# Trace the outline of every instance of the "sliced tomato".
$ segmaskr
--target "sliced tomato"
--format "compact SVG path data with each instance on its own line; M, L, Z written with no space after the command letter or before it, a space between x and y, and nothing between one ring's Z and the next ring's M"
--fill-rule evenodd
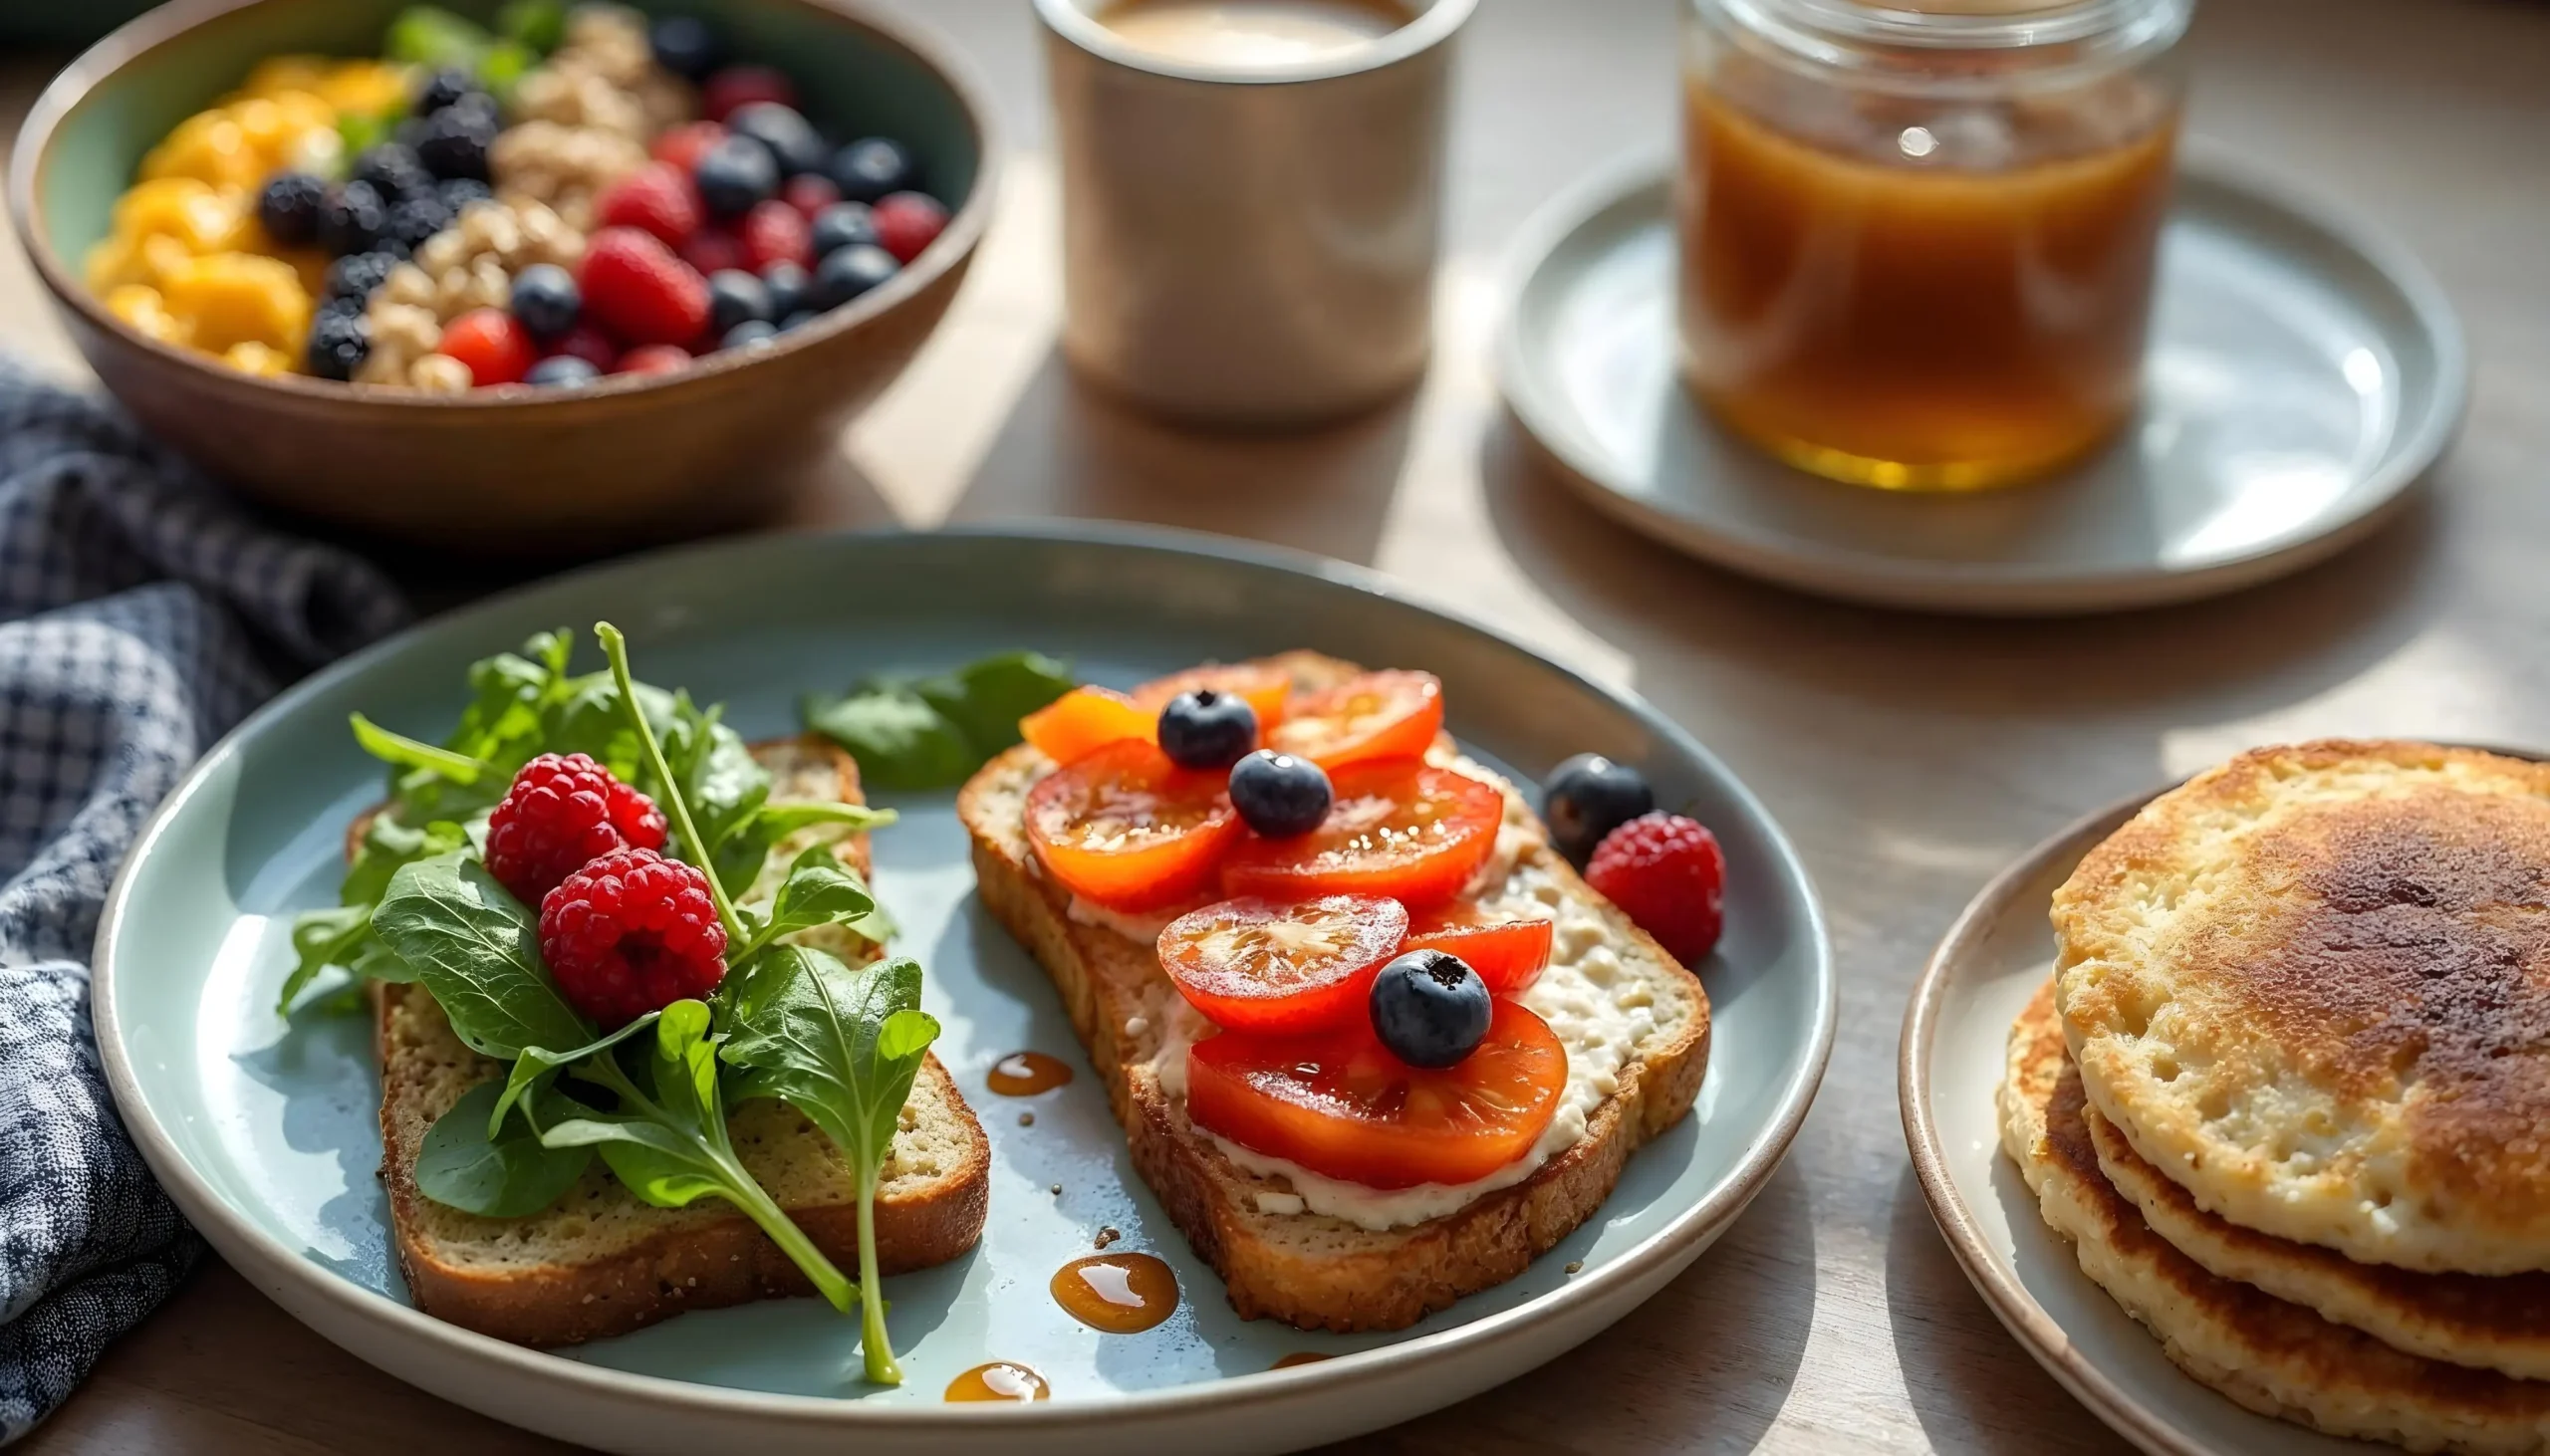
M1391 670L1363 674L1327 691L1294 702L1284 721L1265 736L1265 747L1314 761L1332 772L1347 765L1373 760L1422 756L1440 733L1443 715L1441 682L1430 673Z
M1431 948L1457 956L1473 968L1494 995L1516 995L1536 981L1551 959L1554 941L1554 920L1542 917L1513 918L1484 912L1474 901L1458 900L1413 918L1401 952Z
M1022 719L1018 725L1023 738L1055 763L1067 765L1111 743L1127 740L1155 741L1157 710L1144 710L1125 694L1102 687L1082 685Z
M1187 1001L1225 1030L1297 1035L1339 1026L1369 1016L1365 1002L1378 969L1399 952L1408 924L1408 912L1396 900L1373 896L1335 895L1285 903L1251 896L1223 901L1187 914L1166 927L1156 943L1160 963Z
M1566 1049L1542 1020L1513 1000L1498 1000L1484 1041L1467 1059L1439 1071L1411 1067L1388 1053L1366 1023L1323 1036L1274 1038L1229 1032L1195 1043L1188 1053L1187 1105L1194 1122L1232 1141L1332 1177L1380 1189L1472 1182L1526 1155L1555 1116L1567 1076Z
M1132 700L1153 716L1181 692L1209 688L1234 693L1247 701L1256 715L1261 734L1284 720L1291 691L1291 676L1282 669L1260 664L1207 664L1146 683L1134 689Z
M1125 739L1097 750L1050 774L1031 791L1026 806L1026 837L1045 868L1076 894L1108 908L1131 912L1154 909L1190 900L1210 884L1225 848L1244 831L1226 795L1226 775L1180 770L1154 744Z
M1454 896L1492 851L1505 805L1498 790L1468 776L1407 759L1357 765L1332 776L1334 800L1326 822L1310 834L1276 841L1249 836L1230 855L1221 876L1225 895L1296 899L1343 893L1389 896L1412 907L1428 906Z

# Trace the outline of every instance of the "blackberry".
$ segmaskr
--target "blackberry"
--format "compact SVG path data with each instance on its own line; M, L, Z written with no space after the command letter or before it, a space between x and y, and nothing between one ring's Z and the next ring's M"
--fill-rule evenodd
M434 182L412 149L394 142L384 142L366 149L356 157L350 174L351 180L369 183L391 206L404 199L433 193Z
M417 91L413 105L413 113L419 117L426 117L453 105L465 97L478 91L477 83L469 72L457 69L443 69L430 74Z
M385 239L411 251L433 235L451 225L454 211L432 190L400 200L389 209L384 232Z
M324 310L312 321L306 351L306 365L310 373L319 377L343 381L349 380L368 358L370 346L369 324L361 314Z
M370 295L380 287L399 259L386 249L344 255L329 267L326 279L325 292L328 299L368 300Z
M324 200L319 214L317 236L322 249L338 257L370 251L383 238L387 220L387 206L378 189L368 182L356 180L333 190Z
M440 179L462 178L488 179L488 151L499 129L493 113L465 105L454 105L422 121L414 150L427 170Z
M317 236L321 211L328 197L326 181L308 172L286 170L271 177L260 192L258 206L260 221L269 235L280 245L291 247L309 246Z
M454 215L471 202L493 200L494 194L491 187L486 181L475 178L461 177L441 181L437 187L437 194Z

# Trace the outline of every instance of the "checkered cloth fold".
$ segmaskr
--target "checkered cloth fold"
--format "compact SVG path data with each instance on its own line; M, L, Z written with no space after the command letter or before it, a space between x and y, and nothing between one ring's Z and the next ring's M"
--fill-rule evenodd
M372 568L342 552L274 535L241 519L202 479L106 404L0 360L0 1444L23 1435L62 1402L110 1342L147 1315L202 1249L128 1140L107 1090L91 1026L88 956L108 885L147 816L202 750L293 675L388 631L405 616L395 590Z

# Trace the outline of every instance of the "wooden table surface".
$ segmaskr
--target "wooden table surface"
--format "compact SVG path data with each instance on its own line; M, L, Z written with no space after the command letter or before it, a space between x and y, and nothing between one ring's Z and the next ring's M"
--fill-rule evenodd
M1043 94L1030 20L1019 0L902 0L952 32L994 79L1020 156L994 237L956 309L907 376L847 437L844 455L793 524L914 524L1051 515L1151 520L1252 536L1370 564L1649 696L1754 784L1797 841L1827 898L1843 976L1841 1032L1822 1094L1787 1162L1748 1214L1702 1262L1628 1321L1535 1376L1340 1450L1429 1452L1732 1450L2044 1453L2125 1449L2007 1338L1946 1254L1908 1166L1893 1088L1902 1004L1925 954L1966 898L2004 861L2077 813L2254 742L2343 731L2550 742L2550 6L2511 0L2203 0L2196 39L2194 124L2394 230L2425 258L2463 314L2477 364L2466 432L2423 501L2372 542L2296 579L2209 605L2096 620L1996 623L1884 614L1794 597L1700 568L1585 514L1532 464L1504 423L1485 364L1503 247L1535 205L1595 165L1670 145L1674 7L1663 0L1489 0L1462 59L1439 361L1410 404L1331 434L1249 443L1178 433L1128 415L1078 388L1052 349L1058 310L1054 178L1041 159ZM106 1357L86 1387L25 1446L30 1452L516 1452L562 1449L417 1393L328 1345L215 1264ZM78 368L13 246L0 255L0 324L11 347ZM0 126L13 127L46 68L19 60L0 67Z

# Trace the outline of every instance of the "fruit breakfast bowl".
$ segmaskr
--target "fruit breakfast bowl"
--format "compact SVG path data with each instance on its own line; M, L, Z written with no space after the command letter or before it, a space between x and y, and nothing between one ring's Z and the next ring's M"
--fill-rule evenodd
M251 499L377 535L477 554L573 554L746 521L836 445L844 423L898 373L944 314L983 231L995 191L991 109L968 64L939 39L870 0L639 0L634 7L467 0L430 8L389 0L176 0L115 31L52 81L27 118L11 161L8 203L17 232L87 362L145 428Z

